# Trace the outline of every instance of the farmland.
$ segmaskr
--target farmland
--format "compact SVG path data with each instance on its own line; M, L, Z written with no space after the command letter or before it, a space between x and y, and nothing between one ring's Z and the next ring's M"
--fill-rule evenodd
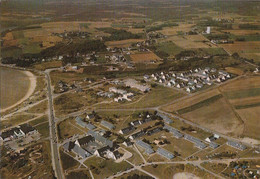
M130 55L131 59L134 63L146 62L155 61L161 61L161 59L156 55L152 52L145 52L141 53L137 53L133 54Z

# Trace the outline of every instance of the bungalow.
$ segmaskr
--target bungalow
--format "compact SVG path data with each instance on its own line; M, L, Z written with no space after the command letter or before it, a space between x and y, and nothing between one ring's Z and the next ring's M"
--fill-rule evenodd
M184 139L185 139L195 144L195 146L201 149L203 149L207 147L203 142L196 138L192 136L186 134L185 136L184 134Z
M163 119L165 123L170 124L174 122L169 118L169 117L158 112L156 115Z
M174 155L170 152L162 148L158 148L156 153L165 158L169 160L173 159L174 157Z
M119 131L120 134L127 134L135 130L135 127L131 126L124 128Z
M233 141L228 141L227 144L228 145L232 147L243 151L244 150L247 148L246 146L237 142Z
M114 125L106 121L102 120L101 123L102 126L110 130L112 130L116 127Z
M183 137L183 134L181 133L176 129L170 126L166 125L165 124L164 129L165 129L169 131L169 132L173 134L174 137L178 139Z
M96 126L92 125L94 124L88 123L86 126L87 129L92 130L96 128Z
M136 142L136 146L137 145L145 150L145 153L149 155L153 153L154 153L154 151L150 145L146 143L141 140L137 140Z

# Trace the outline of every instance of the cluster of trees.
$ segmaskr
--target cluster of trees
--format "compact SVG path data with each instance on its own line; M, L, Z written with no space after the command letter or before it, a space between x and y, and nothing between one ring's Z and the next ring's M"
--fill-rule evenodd
M133 174L132 176L128 176L127 179L153 179L153 177L143 175ZM125 179L123 177L120 179Z
M106 41L115 41L119 40L134 39L138 39L142 37L142 35L140 34L134 34L125 30L119 30L111 28L101 28L97 29L100 30L106 33L112 34L108 37L104 37L102 38Z
M61 55L65 55L76 56L78 52L79 53L84 54L82 53L87 53L95 51L105 51L106 49L106 47L104 43L99 40L86 40L82 42L77 42L69 44L59 43L52 47L50 47L44 50L39 54L44 57L51 57Z

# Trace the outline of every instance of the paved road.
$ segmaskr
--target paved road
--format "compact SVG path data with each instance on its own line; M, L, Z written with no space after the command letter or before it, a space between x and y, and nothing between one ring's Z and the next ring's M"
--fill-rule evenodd
M51 82L50 78L49 73L51 70L46 70L46 74L47 86L48 93L49 109L49 120L50 138L51 147L52 157L52 162L54 171L57 178L57 179L61 179L66 177L63 177L63 173L60 161L59 151L57 141L57 136L55 119L54 112L52 95Z

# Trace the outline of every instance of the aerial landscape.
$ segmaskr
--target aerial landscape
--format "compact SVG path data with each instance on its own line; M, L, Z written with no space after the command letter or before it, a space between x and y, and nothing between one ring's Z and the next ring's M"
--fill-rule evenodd
M0 175L0 179L133 179L177 179L260 178L260 25L260 1L242 0L63 0L0 0L0 15L1 42L0 51Z

